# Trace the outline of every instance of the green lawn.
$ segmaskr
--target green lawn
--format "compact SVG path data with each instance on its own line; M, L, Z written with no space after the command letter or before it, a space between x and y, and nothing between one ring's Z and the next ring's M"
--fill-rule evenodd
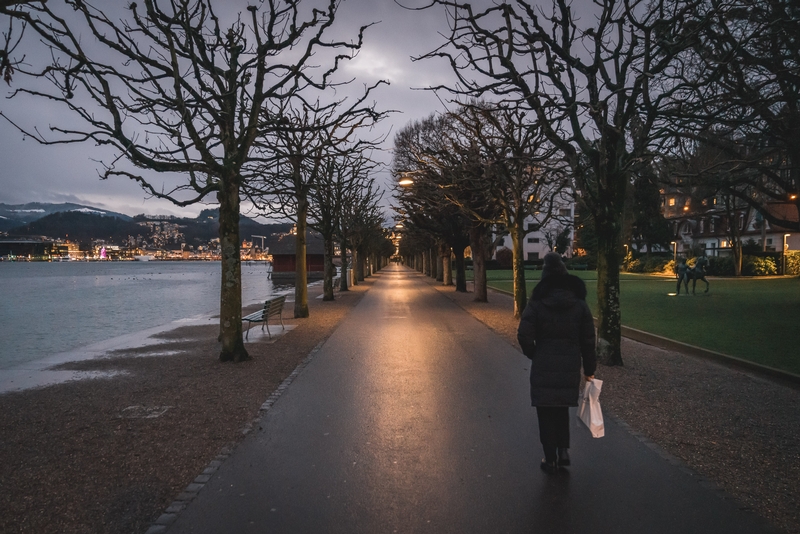
M674 296L676 283L675 279L655 276L621 273L621 304L623 325L773 367L800 374L800 278L775 278L711 279L711 292L702 295L703 282L698 282L698 296ZM596 272L572 271L586 281L588 292L587 302L596 313ZM512 291L511 271L491 271L489 285L501 290ZM528 295L540 276L541 271L530 271L526 273Z

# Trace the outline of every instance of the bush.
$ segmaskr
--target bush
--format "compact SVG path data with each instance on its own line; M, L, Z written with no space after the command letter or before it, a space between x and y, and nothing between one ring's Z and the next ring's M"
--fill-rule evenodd
M502 268L507 269L512 268L513 258L513 254L512 250L506 247L500 247L496 250L495 257L497 262Z
M671 270L674 266L671 259L664 257L655 256L651 256L650 258L645 260L643 270L643 272L653 273L654 272L662 273L668 270L668 265ZM675 271L669 270L670 274Z
M786 251L786 272L783 274L792 275L800 275L800 251Z
M584 255L580 256L574 256L570 258L564 260L566 265L568 269L572 269L574 265L585 265L587 270L596 270L597 266L596 257L589 255Z
M666 268L672 274L674 265L669 258L660 256L652 256L649 258L643 257L631 260L626 263L626 271L633 273L664 273Z
M735 272L733 258L732 256L726 256L722 257L709 257L709 263L707 269L707 274L715 276L734 276Z
M634 259L629 261L625 264L627 272L640 273L644 272L645 262L640 259Z
M769 257L744 256L742 266L742 274L746 276L756 276L777 275L777 267L773 258Z

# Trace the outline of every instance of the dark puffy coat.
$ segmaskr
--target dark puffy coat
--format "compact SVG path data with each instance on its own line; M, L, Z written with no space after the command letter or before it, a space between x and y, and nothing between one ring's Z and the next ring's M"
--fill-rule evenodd
M518 340L525 355L532 360L530 377L532 406L577 406L581 376L581 362L584 375L594 375L596 367L595 332L591 313L585 301L586 293L585 285L580 278L567 274L553 274L543 279L534 289L530 300L522 315L518 331Z

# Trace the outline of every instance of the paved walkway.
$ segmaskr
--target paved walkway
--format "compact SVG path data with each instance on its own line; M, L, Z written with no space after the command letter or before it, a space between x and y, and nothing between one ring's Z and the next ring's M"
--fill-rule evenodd
M242 442L167 532L171 533L501 533L701 533L750 534L774 532L762 520L702 485L686 470L672 465L621 427L608 420L605 439L594 439L577 421L572 431L572 468L551 476L538 469L541 456L535 413L528 403L528 360L513 347L423 281L416 272L394 265L378 273L373 287L261 421L260 427Z

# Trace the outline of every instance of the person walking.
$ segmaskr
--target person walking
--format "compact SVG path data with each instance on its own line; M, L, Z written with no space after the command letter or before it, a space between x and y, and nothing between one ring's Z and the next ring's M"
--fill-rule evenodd
M530 389L532 406L536 406L540 438L545 457L541 463L541 469L550 474L570 464L569 406L577 406L581 381L581 364L585 381L593 380L596 366L595 331L592 315L586 303L586 286L580 278L569 274L559 254L552 252L545 255L541 280L534 288L530 299L522 315L518 329L518 340L524 354L531 360Z

